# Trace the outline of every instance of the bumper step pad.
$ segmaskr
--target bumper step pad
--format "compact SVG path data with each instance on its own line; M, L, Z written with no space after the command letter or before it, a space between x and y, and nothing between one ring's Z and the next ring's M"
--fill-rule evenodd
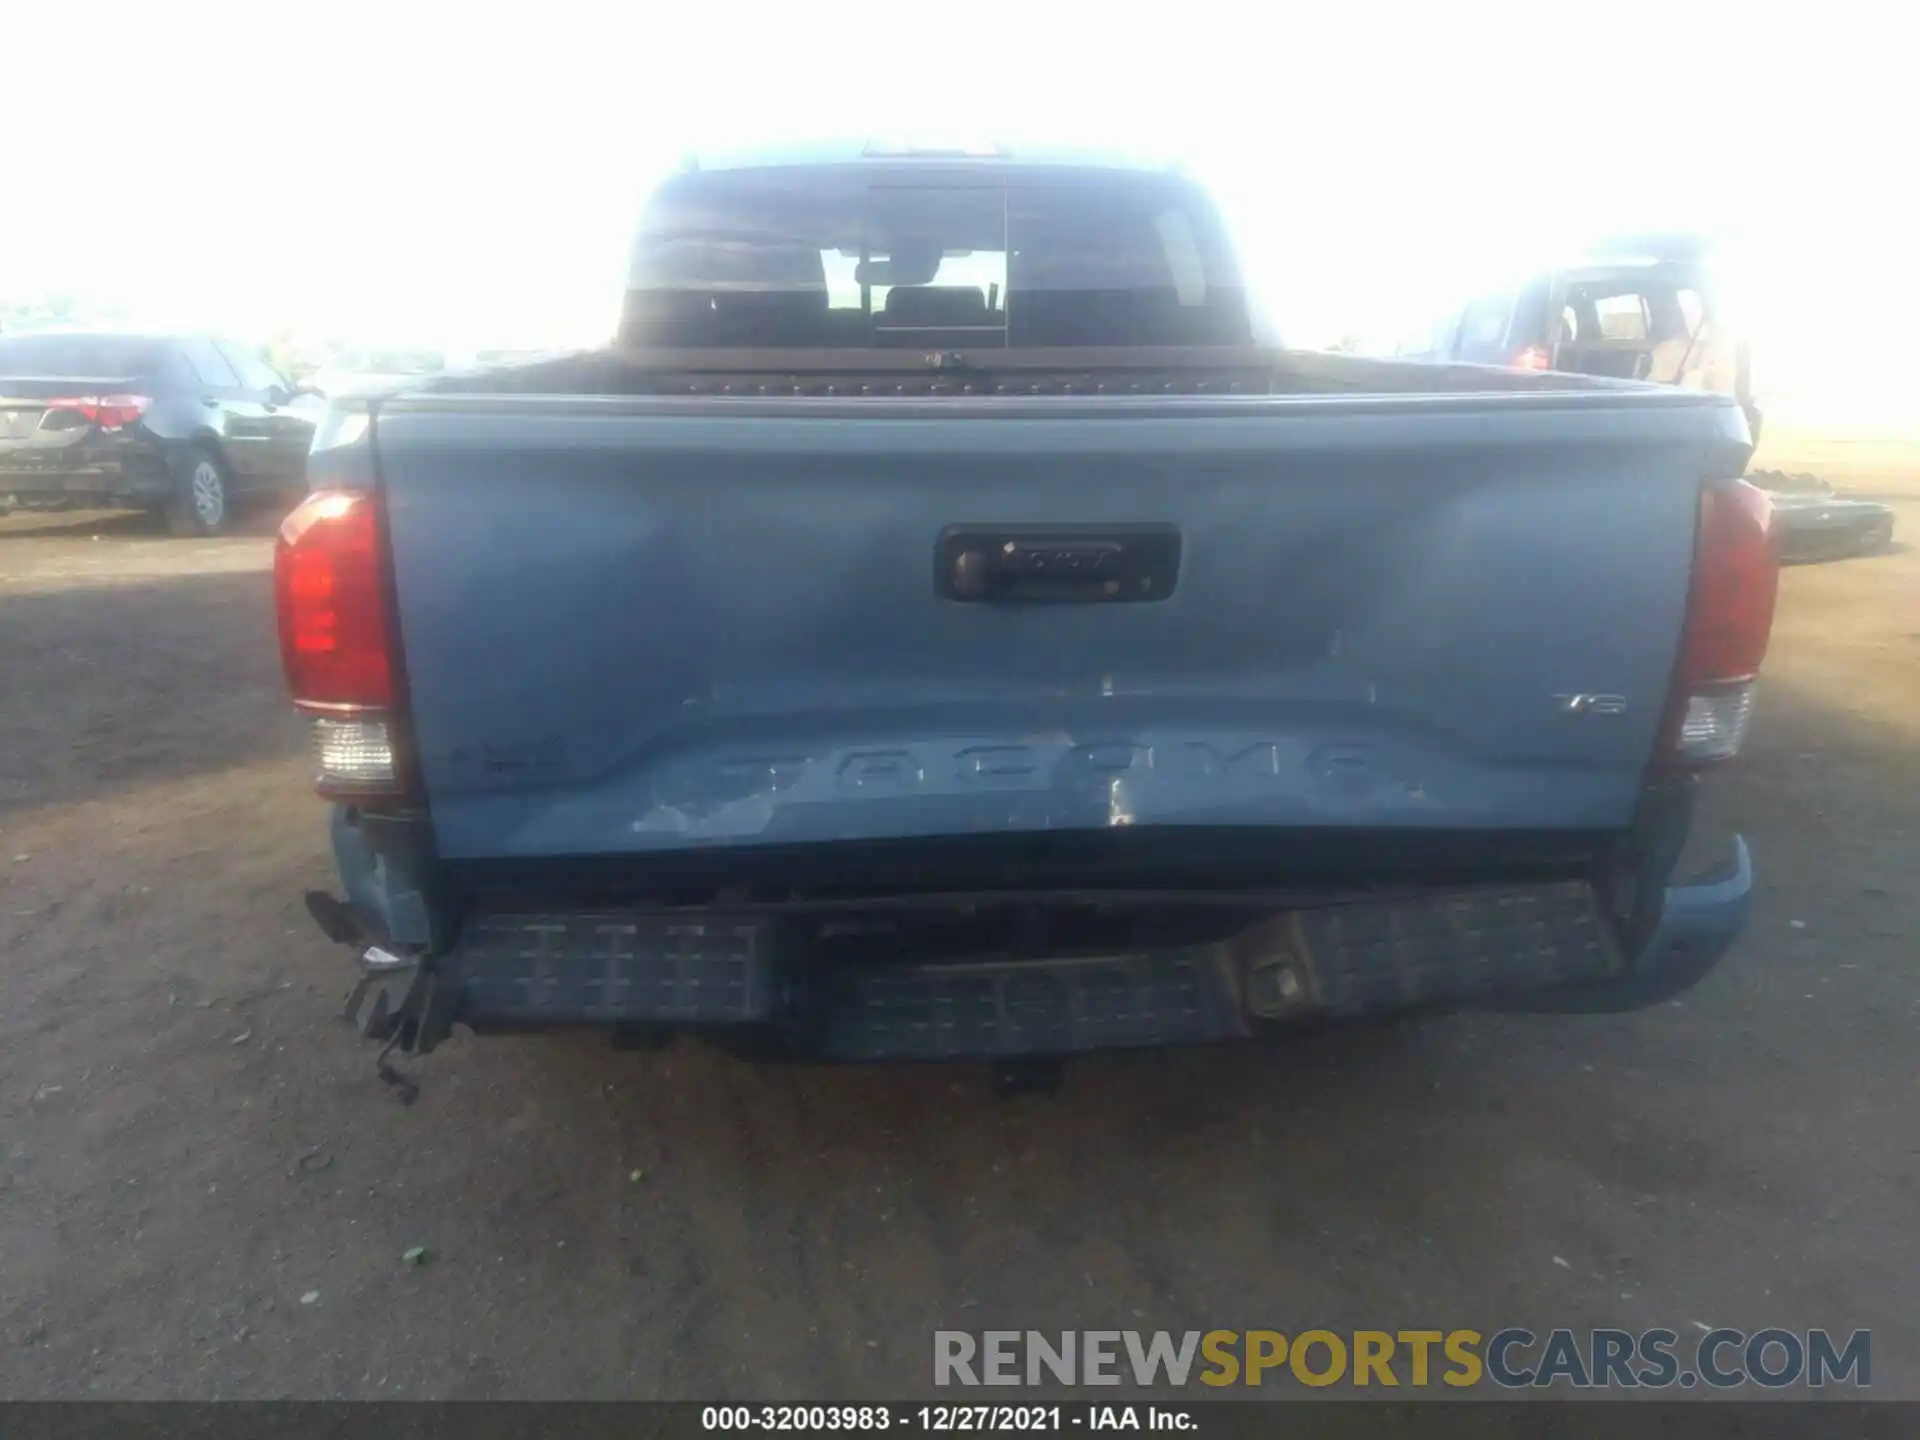
M684 918L613 912L510 914L482 912L471 918L451 958L463 993L463 1013L503 1019L561 1022L750 1022L774 1018L773 925L765 918L705 914Z
M927 965L886 965L840 971L830 992L826 1049L833 1057L854 1060L917 1059L1061 1054L1109 1048L1200 1043L1247 1034L1235 981L1216 945L1188 950L1110 958Z
M1274 914L1219 942L1135 953L1031 959L989 955L961 961L846 964L810 944L800 921L767 913L549 912L482 910L471 916L456 948L431 966L437 987L454 998L454 1018L473 1023L637 1026L774 1025L786 1028L807 1052L845 1060L984 1058L1055 1055L1118 1047L1188 1044L1248 1036L1267 1022L1424 1008L1497 1007L1533 992L1616 980L1628 966L1590 885L1556 882L1366 901Z
M1626 963L1591 887L1579 881L1506 890L1474 891L1393 902L1299 911L1288 918L1291 944L1303 957L1311 992L1300 996L1310 1007L1334 1015L1354 1015L1439 1004L1488 1000L1530 990L1603 981L1622 974Z

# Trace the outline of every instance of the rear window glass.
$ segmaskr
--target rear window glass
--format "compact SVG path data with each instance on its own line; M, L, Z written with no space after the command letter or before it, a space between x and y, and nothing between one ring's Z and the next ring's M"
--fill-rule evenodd
M1706 317L1707 307L1701 295L1693 289L1683 288L1676 292L1675 298L1685 325L1690 334L1699 332Z
M1470 358L1480 358L1482 352L1498 352L1505 348L1514 306L1513 296L1499 295L1476 300L1467 307L1461 321L1459 343L1463 353Z
M0 336L0 374L20 376L116 378L149 375L156 367L159 347L151 340L137 337L45 334L41 335Z
M1244 343L1251 339L1247 303L1219 219L1196 190L1177 178L1137 174L957 178L880 168L729 171L681 176L655 194L636 242L622 337L627 344L672 346L965 347Z
M1593 304L1602 337L1615 340L1641 340L1649 337L1651 329L1647 300L1642 294L1632 293L1593 296Z
M1458 310L1452 310L1421 325L1402 336L1395 346L1394 355L1403 358L1450 358L1456 335L1460 329L1461 315Z

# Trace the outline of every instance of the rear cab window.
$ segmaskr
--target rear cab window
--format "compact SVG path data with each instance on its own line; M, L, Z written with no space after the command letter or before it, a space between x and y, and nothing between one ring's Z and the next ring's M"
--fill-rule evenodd
M1502 363L1506 359L1514 305L1513 296L1504 293L1480 298L1468 304L1461 318L1457 350L1461 359L1478 363Z
M1462 316L1458 310L1451 310L1421 324L1401 337L1394 347L1394 355L1400 359L1445 360L1452 358L1456 337L1460 333Z
M1643 340L1650 337L1652 328L1647 297L1638 293L1599 294L1592 299L1600 337L1613 340Z
M1694 266L1644 261L1588 267L1566 274L1562 288L1563 320L1557 360L1561 368L1592 374L1714 389L1734 389L1737 358L1717 332L1713 306Z
M1470 304L1459 322L1459 352L1464 359L1493 359L1507 349L1507 329L1513 320L1513 296L1483 296Z
M1221 222L1197 188L1176 176L1153 173L945 168L917 163L729 170L679 175L655 193L636 240L621 339L628 346L684 347L979 348L1252 343L1247 299Z
M1689 334L1698 334L1702 329L1707 313L1706 301L1696 289L1682 287L1675 292L1675 299Z

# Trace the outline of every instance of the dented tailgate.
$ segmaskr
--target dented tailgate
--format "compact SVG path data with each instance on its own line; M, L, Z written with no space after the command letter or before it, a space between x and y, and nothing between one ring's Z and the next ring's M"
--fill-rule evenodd
M372 436L386 501L413 736L439 852L450 859L632 854L735 846L1152 826L1545 830L1623 827L1631 817L1659 725L1683 621L1699 481L1740 443L1738 412L1717 397L1637 392L1036 404L430 399L381 409Z

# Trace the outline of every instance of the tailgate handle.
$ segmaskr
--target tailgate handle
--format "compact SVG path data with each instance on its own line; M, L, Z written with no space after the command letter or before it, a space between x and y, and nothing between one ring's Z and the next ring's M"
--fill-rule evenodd
M1181 553L1179 529L1167 524L1096 526L951 526L942 531L936 546L935 588L940 597L962 603L1033 604L1143 603L1165 600L1175 589Z

